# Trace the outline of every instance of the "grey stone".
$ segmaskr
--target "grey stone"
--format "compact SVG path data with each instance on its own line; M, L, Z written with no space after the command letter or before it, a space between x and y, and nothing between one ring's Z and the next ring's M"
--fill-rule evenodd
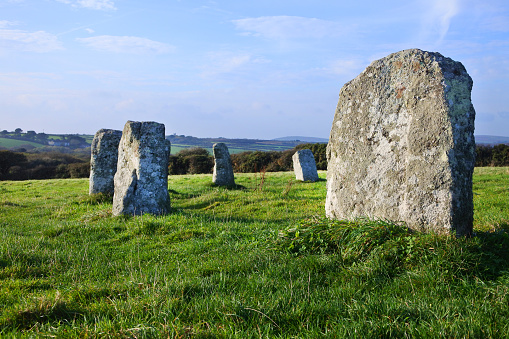
M215 162L213 170L213 183L220 186L233 186L235 185L233 169L229 151L227 146L223 143L217 143L213 145L214 162Z
M123 131L107 129L100 129L96 133L92 142L91 149L90 174L89 185L89 194L96 194L100 193L109 194L114 194L114 176L117 169L118 147Z
M307 149L297 151L292 157L294 172L297 180L304 181L309 181L314 182L319 180L315 161L314 156L311 150Z
M139 215L147 213L154 214L164 214L170 211L170 200L168 192L168 166L170 151L169 141L165 139L165 125L154 122L138 122L128 121L125 125L119 147L117 169L114 179L115 190L113 200L113 215Z
M457 235L468 235L472 232L473 214L472 176L475 159L474 123L475 113L471 100L472 80L462 64L440 54L413 49L402 51L373 62L357 77L344 85L340 92L327 150L328 165L327 180L326 215L331 218L348 219L359 217L370 217L405 222L410 229L440 233L450 233L455 231Z

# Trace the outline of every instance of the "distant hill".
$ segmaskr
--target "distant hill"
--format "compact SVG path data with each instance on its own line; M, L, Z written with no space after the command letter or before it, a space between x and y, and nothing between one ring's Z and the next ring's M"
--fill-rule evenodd
M229 150L229 152L233 154L248 151L282 151L292 149L299 144L305 143L304 141L286 140L271 140L249 139L208 138L199 138L190 136L178 135L174 135L165 136L171 143L171 154L175 154L184 148L197 147L205 148L211 153L213 144L221 142L226 144Z
M475 140L476 144L492 145L501 144L509 144L509 137L500 136L482 135L475 135Z
M175 154L183 149L193 147L200 147L205 148L210 152L214 143L221 142L225 143L228 147L231 153L237 153L247 151L281 151L293 148L299 144L306 143L327 143L329 139L316 137L296 136L289 136L277 138L271 140L253 139L202 138L190 136L178 135L174 134L165 137L171 141L172 146L171 153ZM30 149L36 148L41 151L52 151L57 149L47 144L52 141L55 142L74 139L79 142L79 148L89 146L93 138L93 135L44 135L46 139L36 142L23 138L16 138L11 132L7 135L0 135L0 149L9 149L13 150L21 148ZM481 145L509 144L509 137L502 136L480 135L475 135L476 144ZM65 147L71 149L74 147Z
M282 141L297 141L309 143L328 143L328 139L315 137L295 136L285 136L287 137L282 137L273 139L271 140Z

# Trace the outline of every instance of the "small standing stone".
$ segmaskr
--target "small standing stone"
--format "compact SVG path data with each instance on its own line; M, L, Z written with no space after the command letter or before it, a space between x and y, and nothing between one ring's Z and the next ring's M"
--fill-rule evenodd
M100 193L109 194L114 194L114 176L117 169L118 147L123 131L107 129L100 129L95 135L91 147L91 154L89 188L89 194L96 194Z
M213 145L213 152L215 164L213 170L213 183L219 186L233 186L235 185L233 169L229 151L227 146L223 143L217 143Z
M113 201L113 215L127 214L132 215L140 215L145 213L156 214L167 214L170 209L170 200L168 192L168 166L170 151L169 141L165 139L165 125L154 122L138 122L128 121L124 128L119 146L117 169L114 179L115 189Z
M440 54L416 49L402 51L373 62L357 77L344 85L340 92L327 149L328 166L327 175L327 193L325 209L328 217L342 219L368 217L405 222L410 229L440 233L448 233L455 231L457 235L468 235L472 233L473 211L472 176L475 159L474 123L475 113L471 100L472 79L462 64Z
M293 162L294 172L296 176L296 180L305 181L309 181L314 182L319 180L315 161L314 156L311 150L307 149L297 151L292 158Z

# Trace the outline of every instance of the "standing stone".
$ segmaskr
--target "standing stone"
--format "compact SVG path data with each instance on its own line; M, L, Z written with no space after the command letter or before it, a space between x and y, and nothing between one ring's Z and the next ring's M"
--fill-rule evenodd
M169 141L165 139L165 125L154 122L137 122L129 121L125 124L119 146L117 169L114 179L115 188L113 202L113 215L127 214L132 215L139 215L147 213L154 214L164 214L170 211L170 201L168 191L168 166L170 151Z
M233 169L231 160L228 148L224 143L217 143L213 145L213 152L215 164L213 170L213 183L219 186L233 186L235 185Z
M294 172L297 180L304 181L309 181L314 182L319 180L315 161L314 156L311 150L307 149L297 151L292 157Z
M457 235L468 235L472 232L473 210L472 176L475 158L474 121L475 113L471 100L472 80L462 64L440 54L412 49L402 51L373 62L358 76L349 82L341 89L327 149L328 166L327 181L326 213L328 217L342 219L361 217L381 218L396 221L404 221L410 229L440 233L449 233L455 230Z
M123 131L107 129L100 129L95 135L91 147L91 154L89 188L89 195L100 193L109 194L114 194L114 176L117 169L118 147Z

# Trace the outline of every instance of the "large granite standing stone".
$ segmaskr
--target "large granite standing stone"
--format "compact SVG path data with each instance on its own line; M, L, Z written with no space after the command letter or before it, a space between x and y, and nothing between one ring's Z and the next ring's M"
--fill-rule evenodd
M319 180L316 164L312 151L308 149L298 150L292 157L294 172L297 180L304 181L309 181L314 182Z
M90 177L89 180L89 194L96 194L100 193L109 194L114 194L114 176L117 169L118 147L123 131L107 129L100 129L95 135L91 147Z
M341 89L327 149L328 166L327 181L326 213L328 217L343 219L362 217L382 218L394 221L404 221L411 229L439 233L455 231L458 236L472 233L473 209L472 176L475 158L474 121L475 113L471 100L472 80L462 64L440 54L412 49L402 51L373 62L357 77L349 82Z
M165 125L154 122L138 122L128 121L125 125L119 147L117 169L114 179L115 188L113 200L113 215L127 214L132 215L139 215L147 213L154 214L164 214L170 211L170 200L168 192L168 167L170 151L169 141L165 139Z
M229 151L227 147L224 143L217 143L213 145L213 152L215 164L213 170L213 183L219 186L233 186L235 185L233 169Z

